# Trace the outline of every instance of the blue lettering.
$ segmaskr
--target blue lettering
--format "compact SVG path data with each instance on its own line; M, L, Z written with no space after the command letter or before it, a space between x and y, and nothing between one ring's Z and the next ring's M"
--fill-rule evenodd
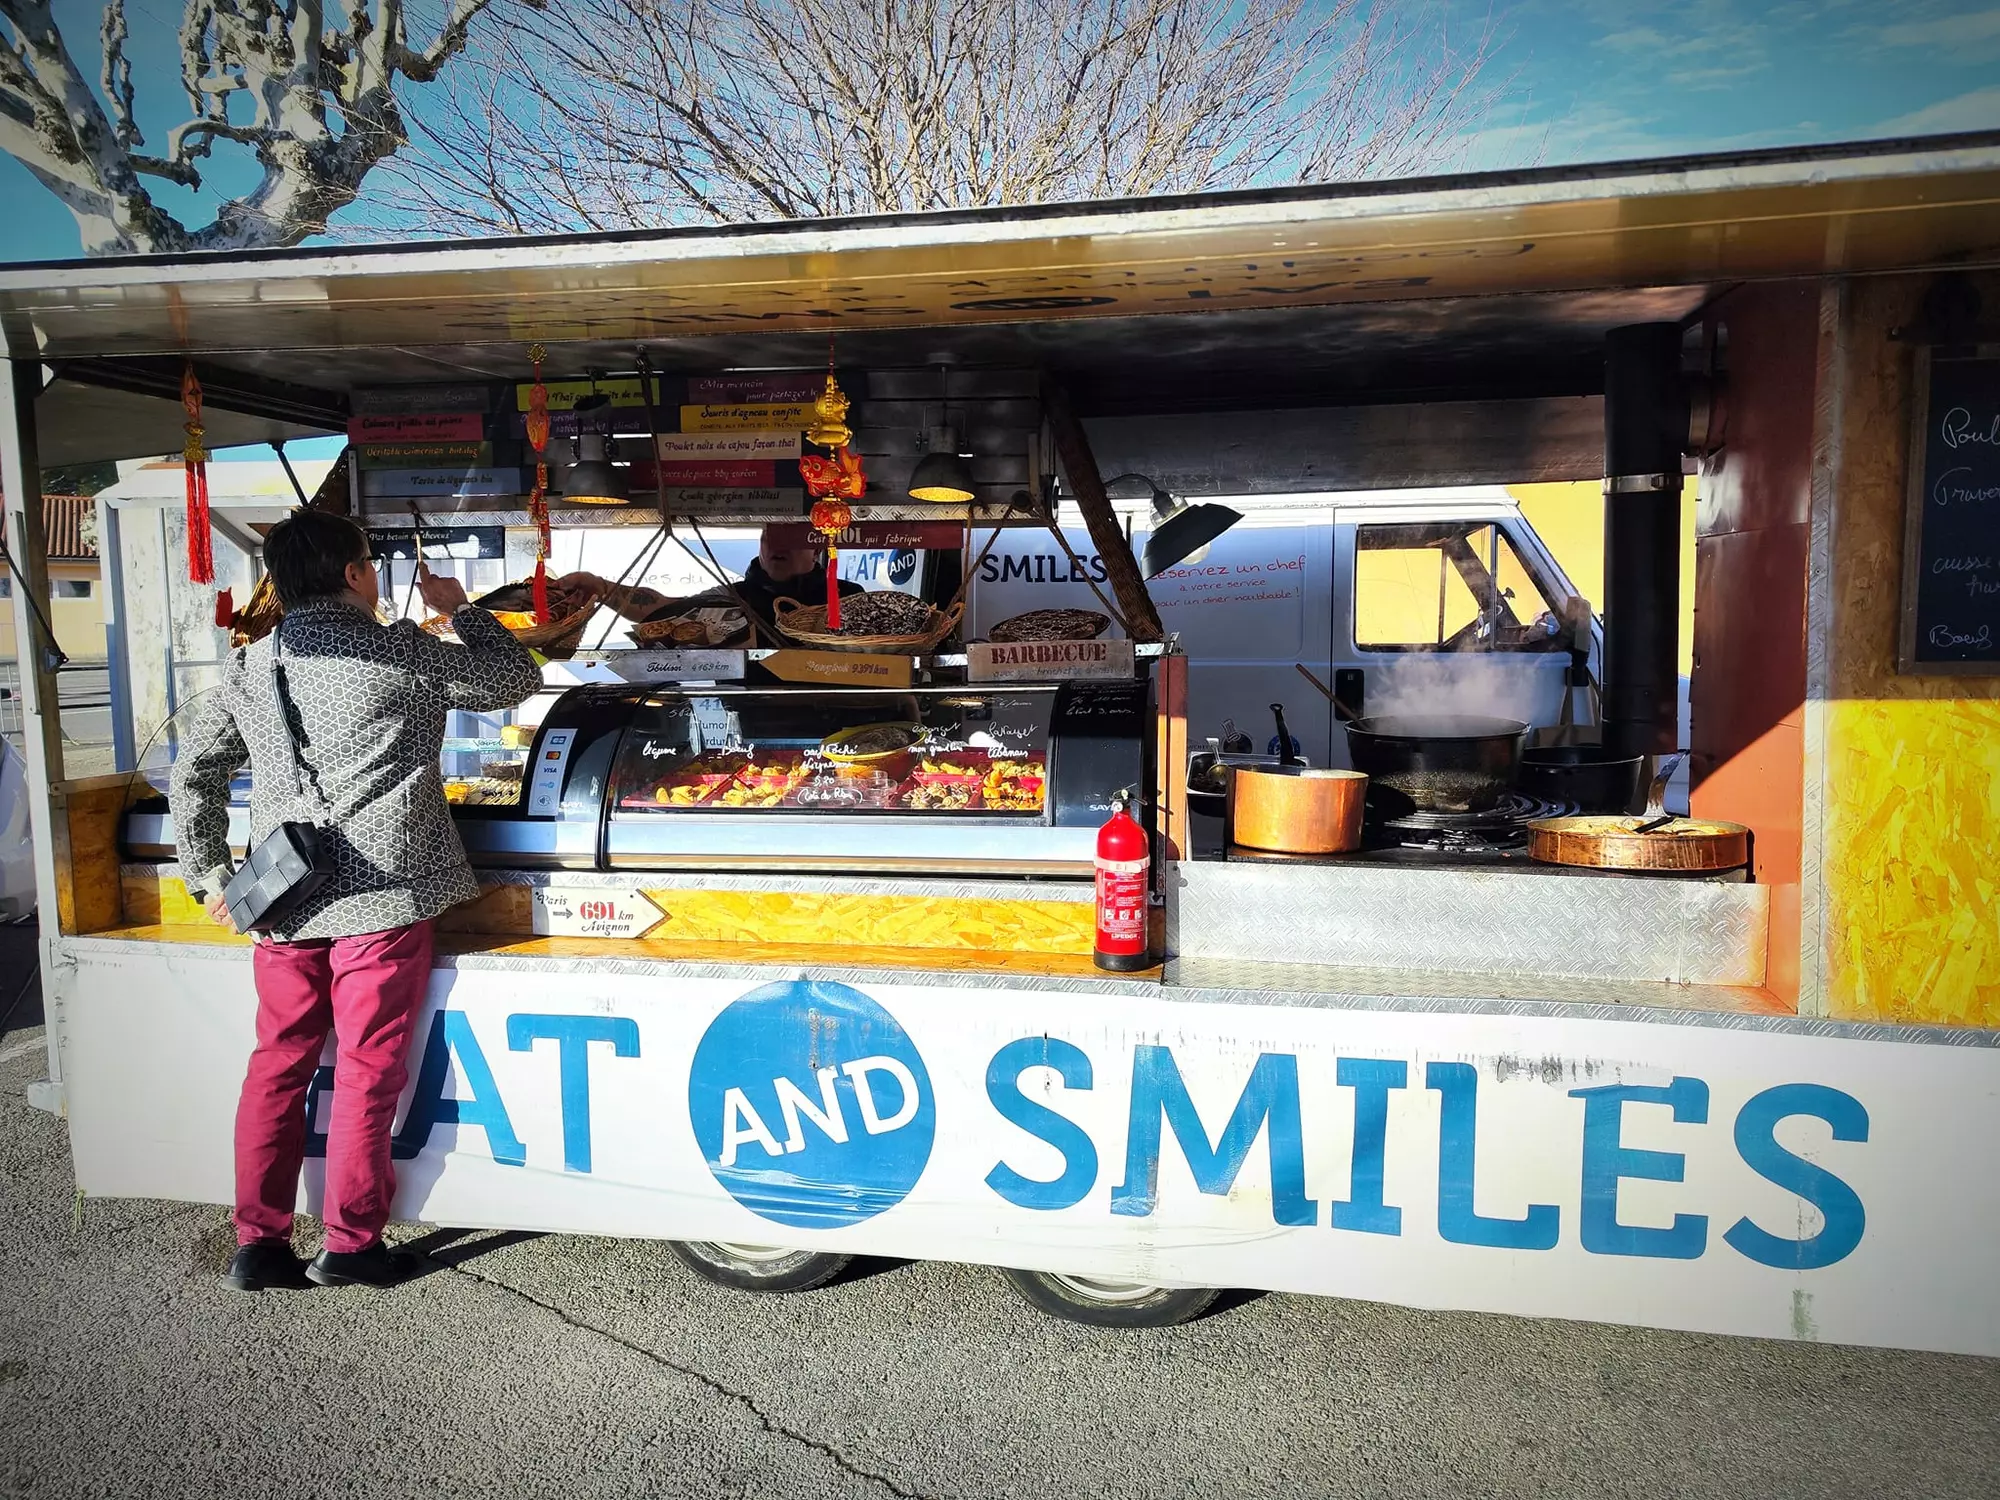
M417 1083L402 1131L393 1139L392 1154L396 1159L414 1159L425 1147L436 1124L478 1127L487 1134L491 1155L498 1165L524 1166L526 1150L515 1133L490 1069L462 1011L441 1009L432 1018ZM445 1098L442 1092L456 1055L462 1088L457 1098Z
M1704 1254L1708 1221L1705 1215L1675 1214L1670 1228L1627 1226L1617 1220L1618 1185L1621 1178L1682 1182L1685 1176L1685 1155L1626 1147L1621 1144L1622 1109L1628 1102L1669 1105L1674 1123L1703 1124L1708 1120L1709 1089L1701 1079L1676 1076L1666 1088L1616 1085L1570 1090L1570 1097L1584 1099L1580 1241L1585 1251L1595 1254L1694 1259Z
M1426 1065L1425 1086L1441 1094L1439 1177L1439 1233L1444 1239L1456 1243L1499 1248L1546 1250L1556 1245L1559 1233L1559 1209L1554 1205L1531 1205L1524 1218L1517 1220L1480 1216L1474 1209L1477 1073L1472 1064L1432 1062Z
M1339 1086L1355 1089L1355 1113L1349 1200L1332 1203L1330 1219L1332 1228L1395 1236L1400 1234L1400 1208L1384 1203L1386 1132L1389 1091L1407 1087L1407 1066L1403 1061L1344 1057L1338 1059L1336 1076Z
M1734 1141L1742 1160L1760 1175L1817 1207L1825 1219L1820 1233L1801 1240L1770 1235L1744 1216L1724 1234L1725 1241L1746 1257L1763 1265L1786 1270L1817 1270L1836 1263L1857 1248L1865 1230L1865 1210L1859 1197L1846 1182L1779 1145L1774 1137L1777 1122L1796 1115L1810 1116L1826 1121L1836 1142L1866 1142L1870 1125L1865 1107L1850 1094L1818 1084L1788 1084L1766 1090L1747 1101L1735 1120Z
M1064 1158L1064 1169L1056 1180L1044 1181L1024 1176L1001 1162L984 1179L999 1196L1016 1206L1043 1211L1066 1209L1081 1201L1095 1187L1099 1159L1090 1137L1080 1125L1025 1095L1019 1087L1020 1076L1029 1066L1053 1068L1066 1088L1088 1090L1093 1086L1092 1066L1086 1054L1069 1042L1043 1037L1024 1037L1006 1044L994 1056L985 1075L988 1098L1004 1119L1056 1148Z
M592 1168L588 1070L588 1045L592 1042L610 1043L616 1057L633 1058L640 1056L640 1037L636 1022L630 1018L592 1015L548 1014L515 1014L508 1016L506 1031L510 1051L531 1052L536 1039L557 1040L565 1170L588 1174Z
M1113 1190L1111 1212L1128 1216L1145 1216L1156 1208L1162 1118L1169 1124L1185 1155L1199 1191L1209 1195L1226 1195L1267 1119L1274 1219L1281 1225L1304 1226L1316 1223L1316 1204L1304 1193L1304 1158L1296 1056L1261 1053L1217 1143L1212 1147L1169 1048L1145 1044L1135 1048L1124 1182Z

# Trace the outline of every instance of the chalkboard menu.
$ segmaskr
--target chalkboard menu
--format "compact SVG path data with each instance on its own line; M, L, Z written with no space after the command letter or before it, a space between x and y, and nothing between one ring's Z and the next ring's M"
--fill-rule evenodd
M1927 354L1920 359L1910 460L1899 668L1904 672L2000 673L2000 358L1945 358Z

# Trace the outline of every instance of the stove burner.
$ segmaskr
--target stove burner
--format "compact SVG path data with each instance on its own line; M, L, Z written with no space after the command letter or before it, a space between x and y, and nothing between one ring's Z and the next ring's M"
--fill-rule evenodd
M1578 810L1574 804L1544 800L1511 790L1493 808L1478 812L1452 813L1416 811L1397 818L1368 825L1364 838L1372 845L1434 850L1444 852L1474 852L1511 849L1526 844L1526 824L1537 819L1574 815Z

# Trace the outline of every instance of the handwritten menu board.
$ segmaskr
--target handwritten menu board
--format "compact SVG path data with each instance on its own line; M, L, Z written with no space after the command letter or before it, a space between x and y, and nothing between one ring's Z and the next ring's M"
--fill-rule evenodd
M1918 380L1906 522L1903 610L1898 668L1904 672L2000 673L2000 359L1928 357L1928 381Z

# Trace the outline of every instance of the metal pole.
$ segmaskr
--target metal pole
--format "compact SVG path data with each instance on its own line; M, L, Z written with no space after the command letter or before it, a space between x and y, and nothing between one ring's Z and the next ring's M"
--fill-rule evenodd
M60 1096L60 1002L53 983L59 922L54 846L52 785L63 773L56 650L29 604L48 598L47 553L40 484L35 402L43 386L39 361L0 360L0 489L4 489L4 520L7 545L23 577L15 584L13 604L22 699L22 727L36 886L47 1044L48 1088L30 1091L30 1103L56 1103Z
M126 639L127 618L121 525L123 512L116 501L100 497L97 502L100 563L106 587L105 604L108 672L110 688L115 767L120 773L134 770L136 763L136 738L134 730L129 647Z

